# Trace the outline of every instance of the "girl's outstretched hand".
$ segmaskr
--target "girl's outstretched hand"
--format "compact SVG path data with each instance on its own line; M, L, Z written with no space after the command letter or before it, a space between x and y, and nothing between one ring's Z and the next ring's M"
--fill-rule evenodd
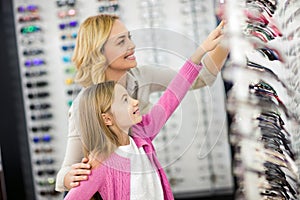
M206 53L215 49L216 47L221 41L223 37L223 33L222 30L225 24L225 22L223 19L218 26L213 30L203 42L200 46L205 53Z
M208 36L204 41L196 50L192 56L191 55L190 59L193 63L198 64L201 62L203 56L207 53L215 49L221 41L223 38L223 34L222 30L225 24L225 22L224 20L220 22L220 23Z

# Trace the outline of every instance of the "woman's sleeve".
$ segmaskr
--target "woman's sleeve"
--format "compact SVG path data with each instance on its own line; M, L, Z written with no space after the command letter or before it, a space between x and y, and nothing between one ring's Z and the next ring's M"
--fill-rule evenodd
M207 86L211 86L215 81L217 77L213 74L204 66L202 70L200 72L197 78L193 84L192 87L192 89L196 89Z
M66 149L64 159L61 168L58 173L56 177L56 185L55 190L60 192L69 190L64 186L64 178L66 174L70 171L72 165L76 163L80 163L83 157L84 157L82 149L82 145L80 135L76 127L74 112L76 111L76 106L72 107L74 106L76 100L75 100L70 108L69 112L69 116L68 123L69 123L68 128L68 135Z
M163 68L153 67L147 67L145 66L141 72L141 76L144 78L143 82L147 83L151 83L150 92L151 93L164 91L169 84L176 75L177 71L173 69L167 67ZM197 77L193 84L191 88L196 89L207 86L212 85L215 81L217 77L213 74L205 67L203 67L203 68Z
M140 127L143 128L149 138L152 139L156 136L174 111L175 111L179 104L182 100L199 74L199 72L202 68L202 65L197 65L191 62L192 61L187 61L172 80L168 86L166 90L160 98L158 102L154 105L148 114L143 116L143 120L136 128Z

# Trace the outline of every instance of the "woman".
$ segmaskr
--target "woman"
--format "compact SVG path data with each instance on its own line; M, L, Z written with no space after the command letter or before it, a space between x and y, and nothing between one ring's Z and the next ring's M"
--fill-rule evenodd
M176 71L166 68L136 67L137 63L134 54L135 46L131 39L130 34L125 26L116 16L108 15L98 15L87 18L82 24L79 29L73 56L73 61L77 69L77 73L75 78L76 82L86 88L94 84L109 80L117 81L125 75L123 81L129 94L134 98L138 99L140 103L140 111L143 115L151 106L149 100L149 96L152 92L163 91L175 75ZM68 141L64 160L61 168L57 175L56 186L56 191L66 191L79 185L80 181L88 179L90 172L90 166L83 154L81 141L74 115L78 110L78 102L84 89L77 96L69 110L69 126ZM217 74L221 69L228 55L228 50L220 45L219 45L204 57L203 62L205 66L194 83L193 88L199 88L214 82Z

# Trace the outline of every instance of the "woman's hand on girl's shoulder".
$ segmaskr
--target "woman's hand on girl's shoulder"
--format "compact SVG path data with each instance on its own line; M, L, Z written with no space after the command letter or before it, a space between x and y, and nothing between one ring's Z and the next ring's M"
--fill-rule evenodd
M71 169L65 176L64 179L64 184L66 188L70 190L71 189L80 185L80 182L88 179L88 175L90 175L91 171L91 165L89 164L88 163L89 160L87 158L83 158L81 162L81 163L72 164Z

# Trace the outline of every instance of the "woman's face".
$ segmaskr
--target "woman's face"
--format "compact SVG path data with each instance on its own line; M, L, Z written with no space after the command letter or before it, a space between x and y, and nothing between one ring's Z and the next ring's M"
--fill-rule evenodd
M134 55L135 49L135 44L132 42L130 34L125 26L120 20L116 20L113 25L110 35L107 41L104 46L104 54L107 60L108 67L112 69L113 70L128 70L128 69L136 67L137 63L136 64L136 59Z

